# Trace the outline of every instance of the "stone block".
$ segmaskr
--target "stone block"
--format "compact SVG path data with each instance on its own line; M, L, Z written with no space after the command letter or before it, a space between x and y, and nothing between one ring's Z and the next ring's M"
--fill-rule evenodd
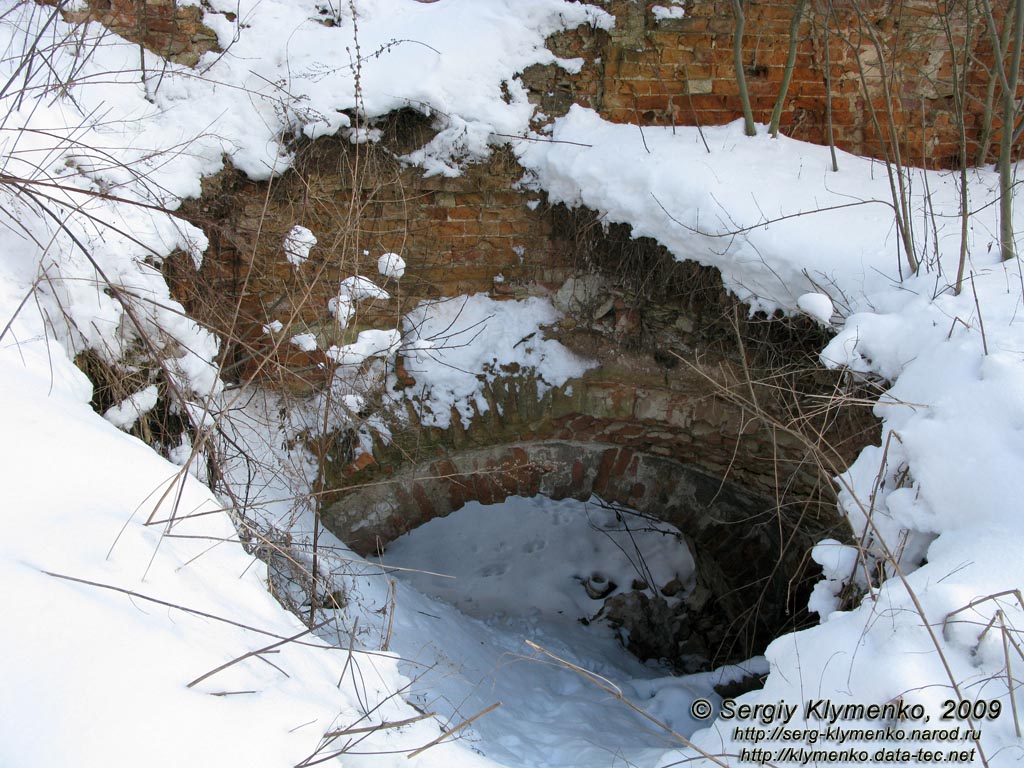
M710 78L700 78L691 76L685 80L686 93L691 94L711 94L714 90L714 81Z

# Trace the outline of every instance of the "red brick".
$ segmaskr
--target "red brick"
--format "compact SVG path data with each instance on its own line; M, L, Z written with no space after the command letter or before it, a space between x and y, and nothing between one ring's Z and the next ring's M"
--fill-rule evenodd
M465 220L475 220L480 217L481 211L480 207L461 206L458 206L447 209L447 213L448 219L452 221Z

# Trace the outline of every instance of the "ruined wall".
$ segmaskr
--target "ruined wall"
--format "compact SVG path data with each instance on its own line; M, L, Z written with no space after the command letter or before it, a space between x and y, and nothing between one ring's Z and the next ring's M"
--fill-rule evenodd
M770 500L770 506L794 528L798 523L830 530L830 535L841 538L830 479L816 462L816 451L835 451L837 456L851 460L862 445L876 437L875 425L866 410L835 411L825 418L806 421L803 436L763 421L729 393L738 372L726 358L703 359L668 370L645 352L625 353L619 347L598 341L588 332L585 339L562 333L562 340L603 364L567 387L551 389L539 397L537 383L529 376L509 375L487 385L482 393L489 407L465 426L456 418L449 429L422 426L410 406L405 422L392 422L390 440L376 442L373 451L347 463L336 450L325 469L328 488L338 489L324 498L328 509L345 507L349 486L368 484L389 489L387 493L412 494L396 513L394 509L370 522L365 508L358 536L345 540L358 551L370 551L436 516L449 514L469 499L494 504L511 494L535 495L535 478L514 478L511 484L489 472L502 466L508 449L524 443L560 443L598 447L606 459L584 490L578 477L559 495L586 496L592 489L604 497L638 509L650 506L659 489L629 480L640 457L671 459L692 466ZM443 504L417 493L404 479L412 476L449 479ZM772 383L753 385L772 415L783 419L780 403L770 401ZM486 459L472 471L456 470L460 455L483 455ZM821 388L796 398L808 405ZM347 536L355 531L348 523L343 528ZM532 461L524 455L519 464L526 465ZM333 512L324 513L330 525Z
M73 22L95 21L128 40L141 43L148 49L177 63L194 66L205 51L218 50L217 35L202 23L204 10L200 5L179 5L173 0L89 0L83 9L65 12L65 18ZM47 0L47 4L55 5L57 0Z
M230 169L203 182L203 198L185 203L181 212L207 233L212 243L198 276L184 254L165 262L165 271L173 290L195 317L233 342L227 378L240 378L253 371L246 361L276 342L260 330L274 320L284 324L279 339L307 331L317 334L321 348L349 343L367 327L391 327L420 300L484 291L500 297L557 287L573 270L572 232L556 232L556 222L540 194L521 192L516 186L524 172L509 152L497 150L486 163L469 166L460 178L423 177L422 171L402 164L395 157L423 145L433 134L427 119L408 111L394 115L379 126L385 132L379 145L354 145L341 138L328 137L299 145L294 170L268 183L254 183ZM392 295L389 301L362 301L347 328L341 331L327 308L341 280L357 273L373 278ZM295 391L309 390L316 383L303 378L302 369L313 371L320 358L305 356L286 343L276 356L285 366L262 371L264 379L285 378L284 384ZM296 223L308 227L319 240L305 265L296 269L286 259L282 241ZM376 270L377 259L388 251L399 252L409 265L401 281L384 281Z
M835 0L805 3L796 29L797 59L781 120L782 133L798 139L827 145L830 126L836 147L877 158L894 157L897 147L903 162L931 167L955 167L962 155L954 99L954 61L969 83L963 118L969 165L993 160L1002 126L996 113L987 129L984 118L995 51L976 0L942 4L943 15L934 0ZM597 3L616 16L616 26L610 32L583 27L552 37L548 46L563 58L583 58L582 71L572 75L555 66L533 67L523 77L535 100L548 116L563 114L573 102L594 108L610 121L646 125L719 126L742 116L733 53L735 22L733 0L687 0L671 7L683 9L683 18L657 18L658 1L606 0ZM194 65L204 52L216 49L216 37L203 24L200 6L178 6L174 0L88 0L86 10L65 14L72 20L97 20L117 33L179 63ZM742 55L755 121L768 123L781 85L797 0L742 0L746 22ZM1006 3L992 3L998 24Z
M328 505L340 504L353 485L396 480L419 468L454 461L462 452L520 444L525 441L587 445L614 458L608 471L628 472L633 457L666 458L729 480L771 500L774 513L792 521L792 530L808 519L834 524L834 495L827 472L816 466L816 452L825 440L835 447L840 464L873 438L870 413L819 406L842 383L835 374L819 371L814 357L826 338L809 319L778 322L749 317L724 290L716 270L678 262L653 240L633 239L627 226L605 226L593 213L548 205L541 194L519 189L523 172L510 151L497 150L486 163L468 166L460 178L425 177L396 158L425 144L434 134L429 119L406 111L380 121L381 142L357 146L337 136L296 142L294 168L279 178L256 183L230 168L204 181L202 198L184 203L182 214L209 234L211 244L198 274L184 253L166 260L163 267L173 291L190 313L224 338L224 377L228 382L250 381L302 396L322 388L333 370L321 349L352 342L366 328L394 328L417 301L482 291L496 297L556 296L570 278L596 279L586 300L568 302L566 317L548 333L600 365L580 380L540 396L529 372L510 371L485 389L490 408L463 427L442 430L423 426L404 396L417 384L400 359L390 363L397 383L368 404L366 416L394 400L407 418L392 420L390 441L376 440L372 454L354 455L348 435L338 435L325 464ZM356 273L373 278L391 294L388 300L365 300L348 326L342 329L327 309L340 281ZM310 228L319 241L299 267L286 260L283 241L294 224ZM381 278L375 269L378 257L389 250L402 254L409 268L400 280ZM317 336L319 350L304 353L288 340L307 331ZM390 536L423 516L392 519L371 537ZM753 384L766 417L756 416L746 398L748 377L766 381ZM810 440L778 424L803 426ZM595 64L581 70L583 80L596 73ZM276 320L281 331L263 331ZM602 38L591 31L588 45Z
M953 98L953 47L963 68L964 51L969 48L973 57L968 66L969 93L964 121L970 165L978 160L993 48L976 3L944 4L947 16L938 16L934 0L838 0L829 4L807 2L797 29L797 58L781 121L782 134L818 144L828 144L829 106L835 145L850 152L884 158L898 145L903 162L931 167L955 167L961 154ZM733 53L735 24L732 0L685 0L682 19L657 19L652 10L658 3L612 0L602 4L617 17L616 27L609 32L581 28L554 37L548 45L561 56L587 60L580 75L570 75L551 66L529 70L526 79L548 114L561 114L573 101L597 109L609 121L647 125L717 126L742 117ZM796 0L744 0L746 26L743 43L743 59L755 121L768 124L782 81ZM1001 125L996 115L987 157L992 158ZM874 107L882 131L877 131L870 108ZM1004 10L995 2L997 18Z
M543 295L561 300L566 317L545 332L600 365L569 385L540 393L529 372L510 370L484 387L488 407L464 426L457 417L449 430L424 426L406 396L417 384L400 359L387 362L395 376L356 420L392 409L389 440L376 439L371 453L357 453L351 431L323 437L323 522L359 552L372 553L399 534L473 500L495 504L511 494L588 497L591 492L681 525L697 545L701 573L715 581L712 603L730 626L756 604L745 654L806 613L808 546L826 534L844 538L830 477L878 435L869 409L844 407L840 394L862 404L870 398L816 363L826 332L808 319L751 318L723 289L716 270L678 262L653 240L632 238L628 227L606 226L591 212L549 206L541 194L519 188L523 171L509 150L496 150L488 162L469 166L459 178L426 177L397 159L428 142L434 130L428 118L406 111L380 121L381 143L356 146L338 136L294 142L295 167L279 178L255 183L231 168L203 181L203 196L184 204L180 213L205 231L211 242L199 273L183 253L162 264L175 298L224 340L224 378L303 396L322 389L335 370L320 349L349 343L367 328L394 328L415 304L426 299L480 292L499 298ZM599 109L608 119L649 125L720 124L740 115L732 54L732 14L723 0L691 0L682 19L656 20L647 4L616 0L605 4L620 20L611 34L586 28L556 36L550 45L559 55L586 59L578 75L553 67L533 67L523 78L545 114L558 115L575 102ZM869 65L866 52L835 45L829 91L822 63L823 34L810 10L801 27L798 66L783 119L783 130L805 140L824 142L826 96L831 92L836 142L853 151L883 151L865 120L859 65ZM212 46L196 9L158 0L92 0L86 16L187 65ZM933 73L922 81L907 75L895 113L906 151L919 147L930 164L953 162L947 98L939 87L944 65L930 37L905 64ZM748 73L757 120L767 121L781 77L792 7L786 2L748 2ZM342 329L327 309L341 280L358 273L374 278L391 297L362 302L349 325ZM310 228L319 241L301 267L288 263L282 243L295 224ZM376 259L388 250L402 254L409 268L399 281L377 275ZM724 520L720 500L756 496L756 508L737 507ZM319 349L305 353L288 341L293 335L315 333ZM585 301L563 287L576 278L592 286ZM878 18L880 34L895 40L889 9Z
M263 384L302 396L323 386L332 368L321 351L302 352L287 340L298 333L316 333L320 349L351 342L364 328L393 328L416 301L483 291L497 298L543 294L558 299L568 311L558 327L547 330L574 351L601 364L566 390L553 390L538 399L536 382L513 371L484 391L491 407L464 430L458 422L449 430L423 427L410 409L406 421L392 423L392 439L352 463L337 449L327 470L329 487L390 478L410 466L466 449L528 440L556 440L615 446L686 462L775 498L782 507L801 499L816 515L834 506L831 488L814 463L813 450L793 436L762 423L730 395L748 377L776 376L781 365L792 372L793 399L779 401L780 379L771 378L759 398L777 420L791 422L798 408L816 409L810 398L835 391L836 375L818 371L815 356L827 338L809 319L777 322L751 317L725 292L715 269L680 263L653 240L632 238L627 226L604 227L592 213L548 206L539 195L514 189L522 169L503 151L456 179L427 178L396 161L394 156L424 143L430 127L418 115L402 114L391 119L379 146L356 145L331 137L300 146L295 171L270 182L251 182L231 170L204 182L204 197L187 203L182 212L209 234L212 243L198 275L184 254L164 264L173 289L191 314L219 332L226 341L226 380L254 378ZM350 326L342 330L327 309L341 279L357 273L373 277L391 293L391 300L364 301ZM837 445L846 459L869 440L870 418L865 411L830 415L808 428ZM320 240L300 269L287 263L282 242L295 223L309 227ZM376 258L392 249L404 255L409 270L399 282L376 275ZM416 382L398 358L396 390L379 392L380 405L415 389ZM567 298L563 285L572 277L586 277L584 296ZM280 333L262 332L273 320L283 323Z

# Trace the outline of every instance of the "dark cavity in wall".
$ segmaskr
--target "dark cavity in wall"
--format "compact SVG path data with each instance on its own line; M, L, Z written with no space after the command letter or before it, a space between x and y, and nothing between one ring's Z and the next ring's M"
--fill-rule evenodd
M434 515L446 514L472 498L493 504L511 493L587 496L591 491L679 526L692 539L708 601L687 606L686 618L663 615L658 604L630 612L633 636L649 635L638 655L677 655L676 664L685 669L680 643L712 664L759 652L771 638L811 620L803 608L812 577L806 569L807 548L825 535L846 539L845 524L836 517L832 478L863 446L877 440L876 426L866 407L872 393L856 391L840 374L822 370L816 356L829 336L810 319L754 316L725 292L716 269L678 262L654 240L632 238L626 226L607 225L593 212L546 205L539 193L523 193L514 186L524 173L507 150L455 178L426 177L395 159L433 136L428 120L406 111L379 123L384 139L376 146L356 146L338 137L298 143L296 168L270 183L253 183L230 169L204 183L204 196L182 210L211 237L211 247L198 275L185 257L166 260L164 267L175 294L197 318L225 337L226 377L303 395L324 387L331 365L286 343L270 348L261 327L277 319L284 325L280 338L311 331L326 345L348 343L365 328L394 328L400 316L421 300L484 291L499 299L546 295L564 310L564 319L544 332L599 364L570 386L543 392L529 371L515 371L483 384L484 407L465 427L457 417L448 430L420 424L412 404L399 389L379 393L356 418L379 416L395 405L406 412L390 424L391 438L357 457L342 432L325 458L325 521L344 541L368 554ZM326 310L340 280L357 272L376 277L375 260L384 250L401 252L410 267L389 301L368 303L342 333ZM281 241L295 223L310 227L320 241L298 271L284 259ZM687 477L695 490L686 504L659 497L654 483L638 478L657 464L666 478ZM481 457L503 472L540 467L525 486L505 487L471 463ZM447 487L445 505L420 481L435 474L465 477ZM382 482L391 501L352 496L352 485ZM415 392L415 381L398 358L394 387ZM719 498L754 499L726 514L717 506ZM644 625L688 627L665 635L645 631ZM569 470L572 484L541 489ZM742 561L717 561L740 553ZM730 542L727 553L714 541Z
M804 606L818 570L804 557L805 549L831 529L827 520L810 525L792 518L771 500L672 459L594 443L539 442L505 445L454 453L434 462L406 469L389 483L351 490L323 512L323 522L358 552L368 555L385 551L389 541L433 518L450 514L471 501L498 505L510 496L542 496L588 500L592 495L635 511L648 520L668 522L682 531L696 564L696 582L678 605L665 599L682 593L682 585L633 584L606 600L602 617L622 629L625 646L641 659L663 660L679 673L702 671L758 655L773 638L812 622Z

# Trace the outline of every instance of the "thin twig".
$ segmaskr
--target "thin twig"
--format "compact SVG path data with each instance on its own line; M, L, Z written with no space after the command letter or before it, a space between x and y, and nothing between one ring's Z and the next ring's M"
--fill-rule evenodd
M259 649L251 651L225 663L189 682L186 687L191 688L219 672L232 666L237 663L249 658L269 651L287 643L298 639L324 626L332 620L328 619L314 627L305 629L301 632Z
M324 738L331 738L378 731L403 727L435 716L434 712L428 712L400 721L385 721L381 723L373 725L328 732L324 734Z
M433 741L414 751L408 754L406 758L411 759L421 754L427 750L435 746L454 734L464 729L478 719L493 711L502 705L500 701L493 704L462 723L446 732Z

